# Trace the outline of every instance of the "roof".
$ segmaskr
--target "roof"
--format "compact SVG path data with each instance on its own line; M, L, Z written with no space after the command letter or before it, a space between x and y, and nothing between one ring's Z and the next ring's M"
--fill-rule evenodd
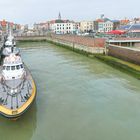
M122 26L119 28L120 30L128 30L130 28L130 30L140 30L140 24L134 24L134 25L125 25L125 26ZM131 28L130 27L131 27Z
M54 21L56 22L54 23L64 23L64 20L58 19Z
M100 22L104 22L111 21L111 20L107 18L102 18L104 19L98 19L95 21Z
M50 21L51 24L58 23L67 23L72 22L74 21L66 20L57 19L55 20Z
M100 22L104 22L104 20L102 19L98 19L95 21Z
M120 22L119 20L111 20L113 23Z

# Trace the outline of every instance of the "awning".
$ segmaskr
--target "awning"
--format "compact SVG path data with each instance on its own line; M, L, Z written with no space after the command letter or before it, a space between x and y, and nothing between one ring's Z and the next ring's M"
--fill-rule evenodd
M118 35L125 34L125 31L119 30L113 30L109 32L106 33L111 34Z

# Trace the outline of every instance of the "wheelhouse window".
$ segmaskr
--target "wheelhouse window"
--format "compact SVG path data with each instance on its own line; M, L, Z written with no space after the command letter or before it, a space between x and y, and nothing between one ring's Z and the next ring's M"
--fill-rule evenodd
M10 70L10 66L7 66L6 69L8 72Z
M11 70L15 70L15 66L13 66L12 65Z
M22 63L21 65L20 65L22 69L23 67Z
M20 69L20 65L17 65L16 68L18 71Z

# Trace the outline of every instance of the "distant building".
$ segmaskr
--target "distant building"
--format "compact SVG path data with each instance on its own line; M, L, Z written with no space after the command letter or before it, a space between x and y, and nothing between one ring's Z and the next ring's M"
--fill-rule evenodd
M58 20L60 19L53 21L53 23L50 23L50 27L51 31L57 34L74 34L76 31L76 26L75 22L67 20Z
M58 19L50 21L50 26L49 26L51 31L55 33L56 34L75 34L76 32L79 28L79 24L74 22L75 21L66 20L62 20L61 18L61 14L59 13Z
M131 20L130 21L129 23L130 25L135 24L140 24L140 18L135 18Z
M131 22L130 21L129 19L122 19L124 20L120 20L120 24L121 26L123 25L127 25Z
M128 36L133 37L140 37L140 24L134 24L130 25L126 25L120 26L119 30L125 31L128 35Z
M27 23L25 26L24 24L24 32L28 32L29 28Z
M119 28L120 26L120 21L118 20L112 20L113 24L113 30L115 30Z
M80 28L81 32L96 32L98 29L98 22L94 21L81 21L80 24Z
M6 32L10 29L8 28L12 28L14 32L15 31L19 31L21 27L20 24L15 24L15 23L4 20L0 21L0 29L4 32Z
M80 22L75 22L75 26L76 34L80 33L81 32L80 29Z
M50 30L50 23L49 22L46 22L42 23L35 23L34 26L34 30L37 31L42 31L43 32L44 31L45 32Z
M81 21L80 24L80 28L81 32L88 32L93 30L93 21Z
M105 33L105 32L109 32L113 30L114 24L112 21L106 18L104 19L99 19L97 20L98 24L98 32Z

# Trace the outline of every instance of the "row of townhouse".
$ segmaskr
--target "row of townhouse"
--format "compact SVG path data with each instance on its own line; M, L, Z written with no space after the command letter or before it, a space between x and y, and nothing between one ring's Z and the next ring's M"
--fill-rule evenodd
M109 32L116 29L120 26L120 22L117 20L110 20L106 18L107 19L100 19L93 21L84 21L80 22L79 29L79 31L84 33L85 32L98 32L102 33Z
M21 26L21 25L13 23L14 22L5 21L7 20L3 20L1 21L0 22L0 28L2 31L6 31L10 28L8 27L13 27L11 28L15 31L20 30Z
M35 24L34 25L34 29L36 30L45 31L43 32L47 31L51 31L57 34L75 34L81 32L81 33L92 32L100 32L102 33L111 31L115 29L119 26L119 22L117 21L109 21L111 20L105 21L101 20L93 21L86 21L76 22L68 20L62 20L59 19L51 21L45 23Z
M100 33L106 33L111 31L114 30L118 29L120 26L132 24L136 23L140 23L140 18L135 18L131 20L126 19L126 18L122 20L111 20L107 18L104 17L104 15L101 15L101 17L99 19L91 21L86 21L76 22L69 20L62 20L61 18L61 14L59 13L58 19L50 21L44 22L45 23L34 24L34 28L36 31L40 31L44 32L48 31L52 32L56 34L69 34L86 33L95 32L95 33L99 32Z
M118 28L119 27L121 22L118 20L111 20L107 18L101 17L101 18L94 21L86 21L76 22L68 20L63 20L62 21L61 16L60 13L58 19L50 21L44 22L45 23L34 24L34 29L40 31L50 31L56 34L73 34L91 32L98 32L102 33L109 32ZM123 21L122 22L123 24Z

